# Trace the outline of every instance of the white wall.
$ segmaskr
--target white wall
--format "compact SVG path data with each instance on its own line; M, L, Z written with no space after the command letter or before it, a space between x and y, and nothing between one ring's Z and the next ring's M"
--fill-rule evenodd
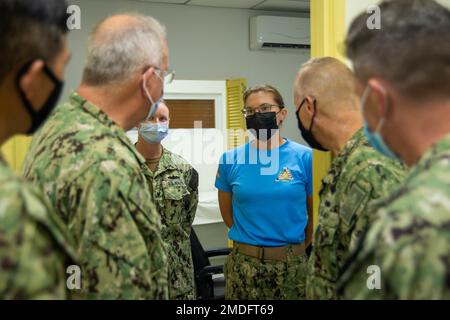
M177 74L176 78L186 80L222 80L243 77L247 78L249 85L265 83L271 84L279 88L291 113L285 125L285 136L298 141L301 140L293 111L292 84L297 70L302 63L309 59L309 51L273 52L251 51L249 47L249 16L260 15L306 16L307 14L283 12L278 12L186 6L150 3L127 0L68 0L72 4L81 6L82 24L82 30L72 32L70 36L70 45L73 52L73 59L68 69L67 78L66 96L69 89L76 88L81 78L84 63L87 37L95 23L104 17L122 11L132 11L153 16L165 24L168 30L168 39L170 51L170 64Z

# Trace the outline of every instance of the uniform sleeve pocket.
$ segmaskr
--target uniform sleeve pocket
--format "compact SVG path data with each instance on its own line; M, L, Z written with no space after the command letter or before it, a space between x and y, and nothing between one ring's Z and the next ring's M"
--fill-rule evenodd
M348 195L344 203L342 204L340 212L340 216L342 220L346 227L351 227L355 220L355 218L359 216L366 206L369 197L370 191L364 188L357 184L354 184L348 191Z

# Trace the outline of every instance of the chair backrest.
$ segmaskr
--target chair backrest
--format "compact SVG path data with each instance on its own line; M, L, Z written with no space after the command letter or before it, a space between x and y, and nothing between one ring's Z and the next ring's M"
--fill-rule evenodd
M194 266L194 270L195 270L197 274L197 271L202 269L207 266L210 266L211 264L207 255L203 247L194 230L192 227L190 237L192 256Z

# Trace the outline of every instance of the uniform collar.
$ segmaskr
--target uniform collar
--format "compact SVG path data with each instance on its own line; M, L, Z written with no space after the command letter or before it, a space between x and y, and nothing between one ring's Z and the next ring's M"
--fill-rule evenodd
M81 109L95 118L102 124L107 127L112 131L114 136L118 138L122 143L126 145L131 152L135 155L140 165L145 165L145 160L143 156L138 152L129 139L124 130L120 127L105 113L97 106L88 101L78 93L74 91L71 94L69 99L71 100L72 104L80 107Z
M347 161L348 157L359 147L363 145L368 144L367 140L365 136L363 128L361 128L355 133L353 135L350 139L346 144L343 149L340 153L333 161L327 175L323 178L323 182L322 187L326 184L332 184L339 175L343 166L344 166Z
M434 164L442 159L446 159L450 161L450 133L433 145L428 151L426 151L414 167L411 168L411 172L409 176L410 177L414 176L419 173L430 168Z
M177 169L177 167L173 159L172 153L170 151L163 147L163 152L156 171L155 170L154 176L160 175L161 174L167 171Z
M338 156L337 158L343 157L344 158L348 157L355 149L362 145L367 143L367 140L365 136L364 131L361 127L357 132L353 134L353 135L350 139L346 144L344 148Z

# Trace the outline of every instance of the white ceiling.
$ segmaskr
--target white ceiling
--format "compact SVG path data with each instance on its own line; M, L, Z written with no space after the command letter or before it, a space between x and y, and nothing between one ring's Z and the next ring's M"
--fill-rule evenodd
M310 7L310 0L140 0L140 1L156 3L177 4L185 5L202 6L218 7L231 8L252 9L259 10L270 10L291 11L302 12L309 11Z

